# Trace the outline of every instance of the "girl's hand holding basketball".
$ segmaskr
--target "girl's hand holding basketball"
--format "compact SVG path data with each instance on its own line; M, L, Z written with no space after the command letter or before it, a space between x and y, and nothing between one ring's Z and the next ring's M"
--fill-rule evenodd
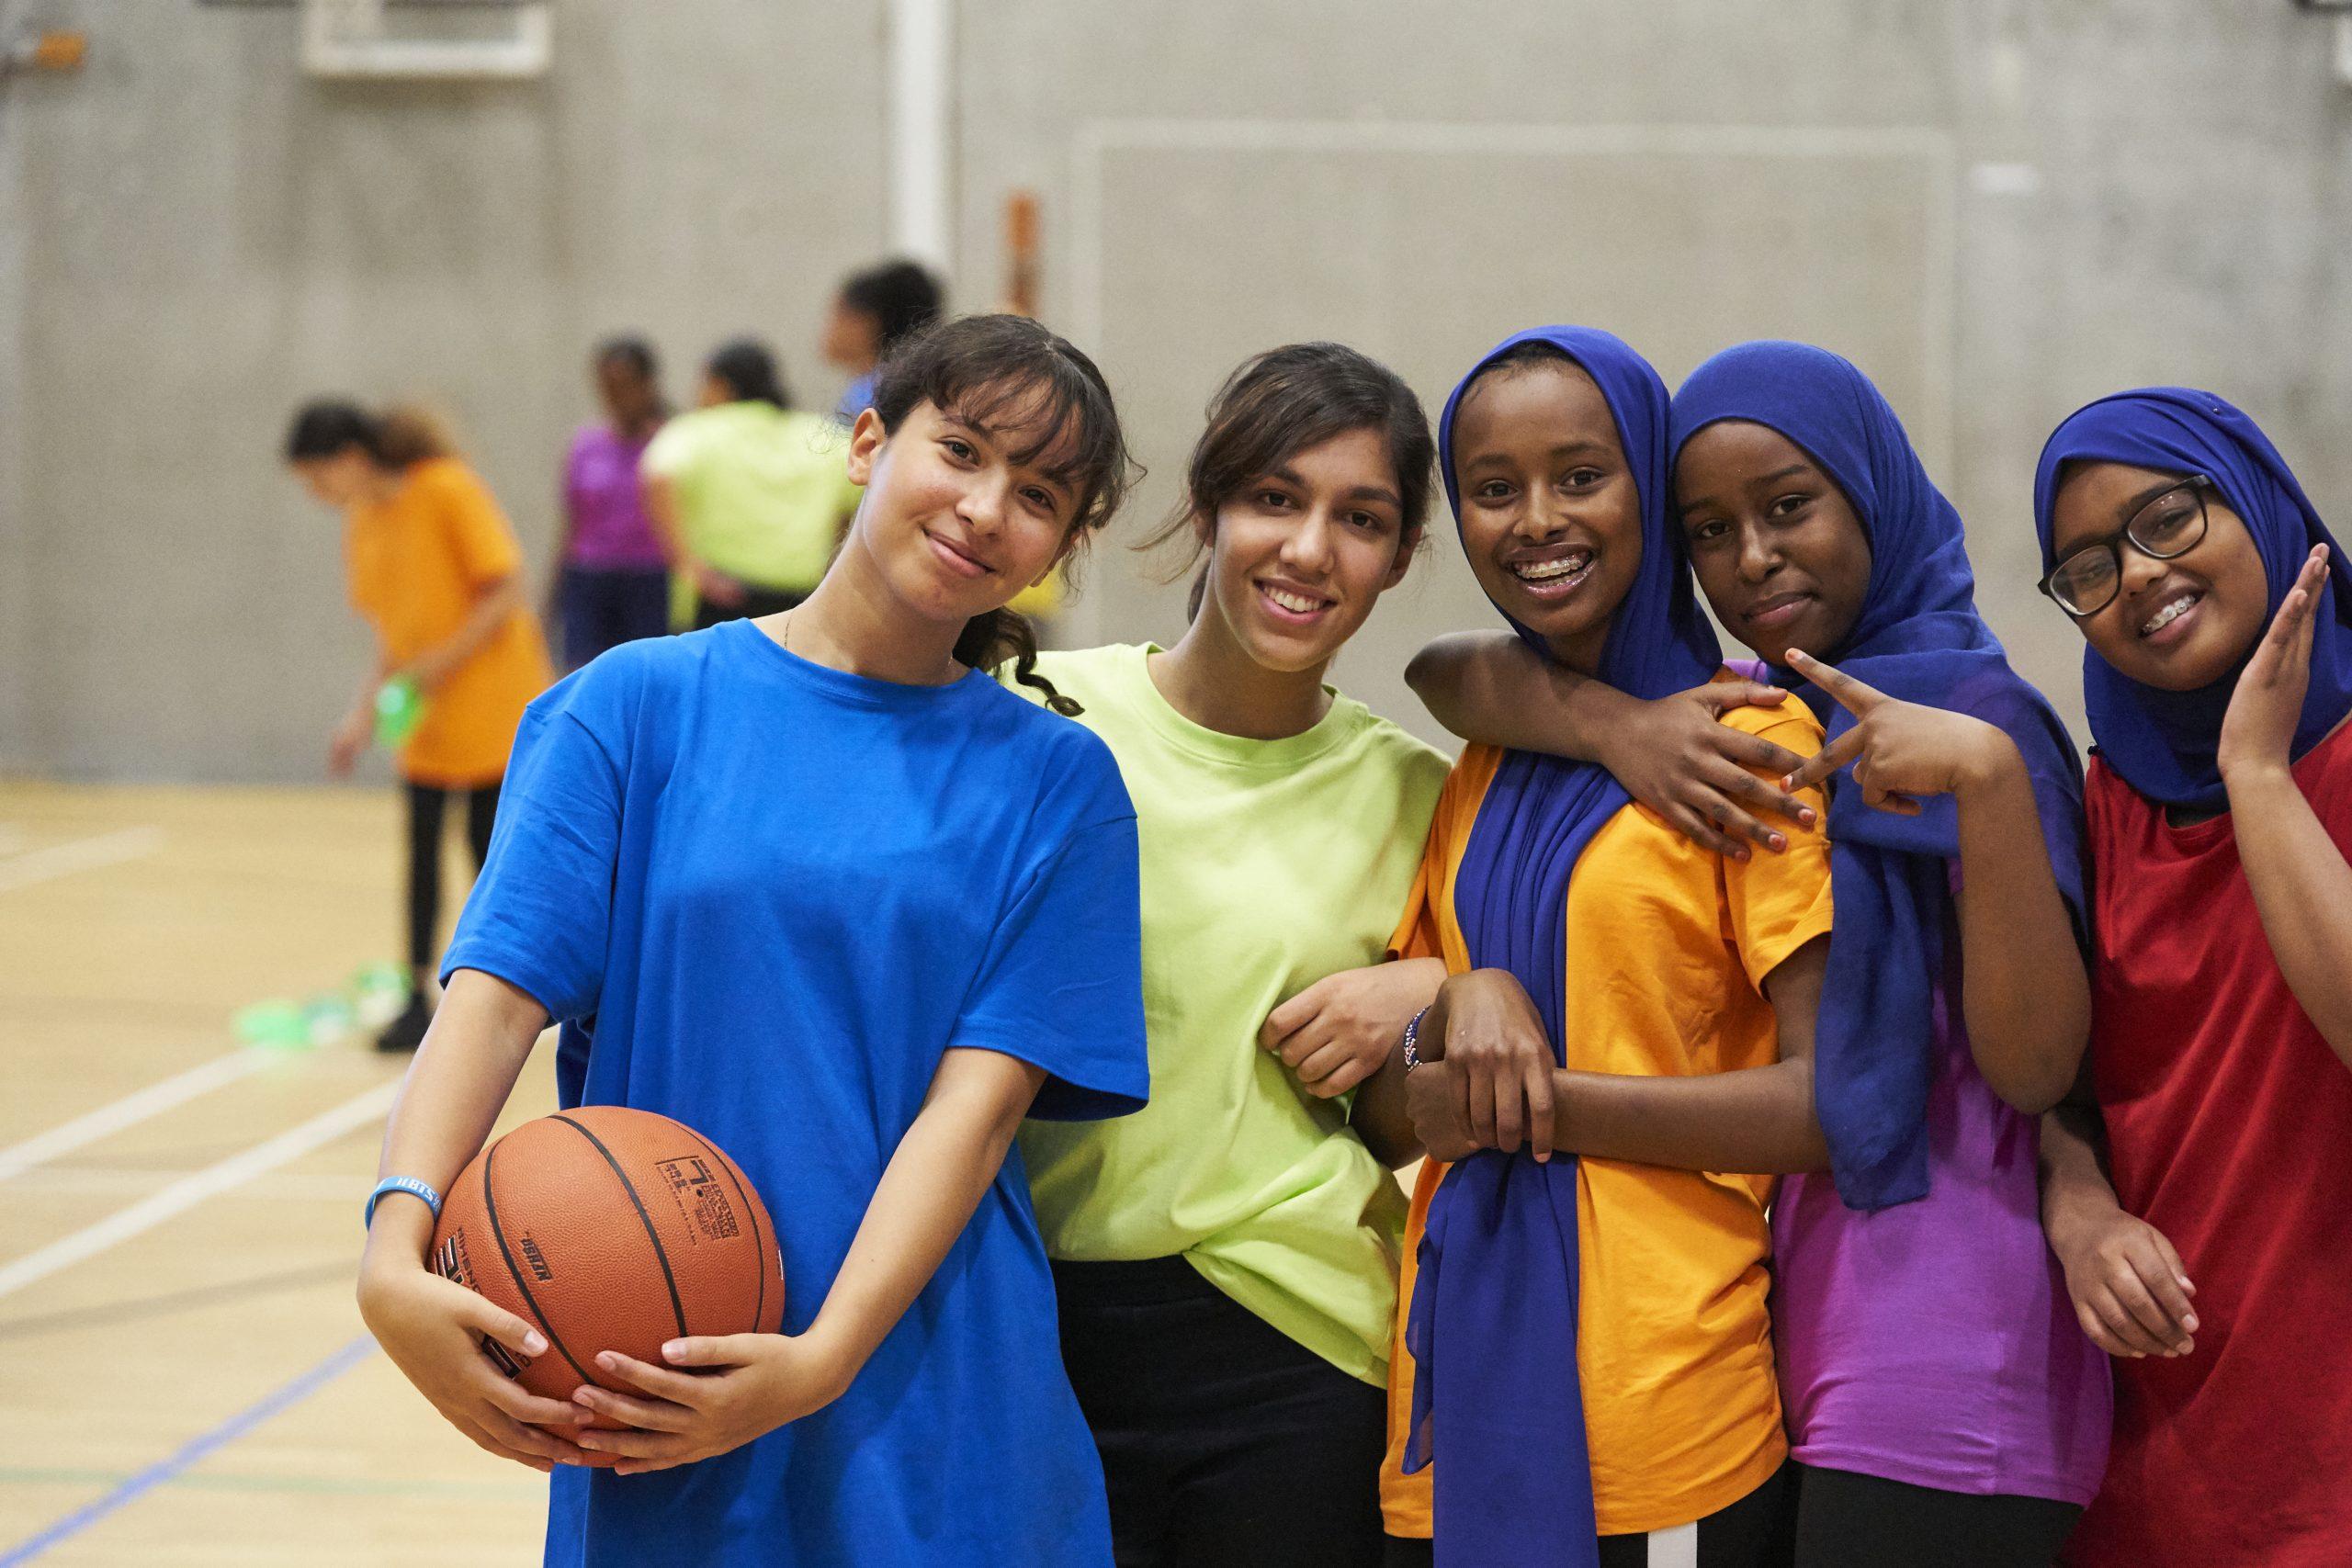
M1261 1030L1260 1045L1279 1056L1308 1094L1329 1100L1353 1089L1378 1071L1395 1053L1408 1021L1430 1002L1445 974L1441 959L1404 959L1330 975L1309 986L1272 1010Z
M2216 761L2225 781L2266 767L2285 774L2308 685L2318 597L2326 581L2327 546L2315 546L2301 567L2297 579L2238 679L2224 716Z
M417 1262L372 1262L362 1270L358 1299L363 1320L390 1359L449 1422L483 1450L545 1472L555 1463L584 1463L585 1456L561 1435L572 1432L580 1417L567 1403L535 1396L500 1373L478 1341L484 1336L526 1359L547 1352L546 1339L526 1323L473 1291L444 1279Z
M1853 779L1870 807L1899 815L1917 816L1922 796L1963 794L2008 768L2024 766L2014 744L1998 728L1968 715L1892 698L1800 650L1790 651L1790 664L1855 716L1857 723L1781 782L1790 791L1817 786L1850 761Z
M1470 1147L1518 1152L1523 1142L1539 1162L1548 1161L1554 1150L1554 1054L1540 1016L1517 978L1503 969L1481 969L1446 979L1422 1028L1424 1068L1408 1077L1408 1104L1425 1147L1442 1159L1430 1138L1450 1148L1458 1143L1460 1128L1466 1125ZM1442 1060L1450 1069L1420 1086L1428 1066Z
M825 1406L846 1392L856 1368L813 1327L799 1336L755 1334L682 1338L662 1347L667 1367L653 1366L609 1350L595 1357L600 1373L632 1383L650 1397L637 1397L584 1383L572 1396L582 1409L629 1424L633 1430L586 1429L578 1437L582 1447L617 1456L615 1473L628 1475L662 1470L722 1454Z

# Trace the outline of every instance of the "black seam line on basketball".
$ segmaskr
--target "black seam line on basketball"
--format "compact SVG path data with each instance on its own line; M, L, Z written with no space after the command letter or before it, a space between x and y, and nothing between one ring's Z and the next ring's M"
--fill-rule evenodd
M754 1330L763 1319L765 1272L765 1248L756 1217L756 1207L752 1198L748 1178L729 1159L698 1134L687 1127L688 1134L708 1153L718 1170L732 1177L744 1201L745 1220L753 1231L754 1261L759 1287L752 1323Z
M492 1227L493 1237L510 1276L550 1343L584 1382L594 1385L596 1382L571 1353L537 1302L503 1236L491 1180L491 1168L494 1160L497 1145L493 1145L484 1156L482 1176L484 1209Z
M614 1172L637 1213L662 1271L681 1338L688 1335L681 1300L666 1253L633 1183L605 1145L587 1128L566 1115L557 1114L553 1119L571 1128L590 1142Z

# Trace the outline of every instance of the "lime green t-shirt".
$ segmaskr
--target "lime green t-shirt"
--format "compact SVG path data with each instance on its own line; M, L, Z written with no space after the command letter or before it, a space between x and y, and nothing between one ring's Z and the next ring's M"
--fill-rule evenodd
M862 491L848 480L845 466L846 435L830 416L780 410L763 400L743 400L687 412L670 420L648 445L639 461L641 471L668 479L674 493L685 547L718 570L758 588L803 592L814 588L827 570L843 516L854 509Z
M1350 1375L1377 1385L1386 1380L1405 1206L1399 1186L1347 1126L1348 1099L1317 1100L1258 1041L1273 1007L1328 975L1380 962L1408 898L1448 763L1442 754L1343 695L1310 730L1269 741L1210 731L1178 714L1149 679L1145 645L1043 654L1038 671L1085 708L1080 719L1111 747L1136 807L1140 848L1144 989L1152 1091L1146 1109L1115 1120L1085 1123L1028 1122L1019 1139L1048 1255L1066 1260L1125 1260L1182 1255L1235 1301Z

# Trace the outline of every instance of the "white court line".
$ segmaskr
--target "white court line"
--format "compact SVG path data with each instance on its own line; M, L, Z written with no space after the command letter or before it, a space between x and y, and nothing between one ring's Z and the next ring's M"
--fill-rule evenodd
M19 1195L138 1196L156 1190L170 1180L194 1173L185 1169L145 1169L131 1168L67 1166L35 1171L26 1176L16 1190ZM237 1201L263 1201L301 1203L329 1202L359 1205L372 1187L372 1175L315 1173L288 1173L251 1179L232 1194Z
M225 1055L100 1107L43 1133L0 1150L0 1182L254 1073L274 1058L265 1052L248 1049Z
M0 1267L0 1297L5 1297L153 1228L210 1198L298 1158L386 1115L400 1091L401 1079L385 1082L278 1135L182 1179L95 1224Z
M163 829L151 826L126 829L87 839L75 840L25 852L0 863L0 892L13 891L83 871L118 864L153 853L164 842Z

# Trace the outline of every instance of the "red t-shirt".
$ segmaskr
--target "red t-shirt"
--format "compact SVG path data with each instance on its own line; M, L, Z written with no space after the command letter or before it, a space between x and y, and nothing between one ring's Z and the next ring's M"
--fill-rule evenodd
M2101 761L2094 760L2086 794L2095 878L2096 953L2092 1066L2120 1203L2169 1237L2196 1285L2197 1349L2186 1359L2115 1359L2117 1427L2105 1485L2069 1542L2068 1562L2100 1568L2343 1568L2352 1562L2352 1069L2335 1055L2291 994L2264 936L2228 816L2178 829ZM2346 726L2295 765L2294 776L2339 850L2352 855L2352 726Z

